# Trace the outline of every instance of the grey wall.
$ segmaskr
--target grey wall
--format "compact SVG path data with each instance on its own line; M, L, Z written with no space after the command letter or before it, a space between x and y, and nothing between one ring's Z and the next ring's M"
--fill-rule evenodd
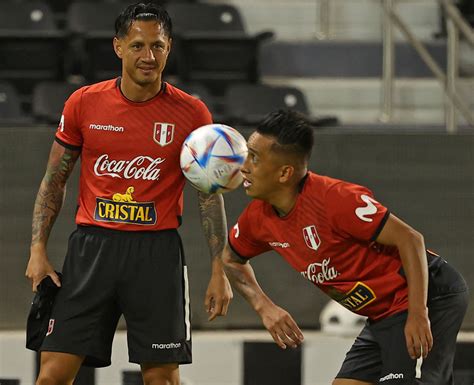
M394 213L423 233L428 246L442 255L462 272L470 285L474 287L474 259L471 252L474 248L474 168L473 155L474 135L465 133L454 135L433 132L357 131L329 129L317 132L311 167L313 171L359 183L372 189L378 199ZM28 257L32 208L37 189L43 174L54 132L50 127L0 128L0 329L23 329L32 296L29 282L23 277ZM199 222L196 193L187 187L184 222L181 231L185 244L190 273L194 328L235 328L260 327L259 319L236 293L228 317L209 324L203 309L203 300L209 276L209 258ZM328 301L320 292L287 266L277 254L269 253L255 259L252 263L262 286L277 303L289 310L302 327L317 327L320 309ZM57 269L61 268L68 235L74 227L73 220L78 176L76 171L72 176L65 205L55 226L49 244L49 255ZM231 227L248 200L241 190L225 195L229 225ZM474 330L474 299L464 322L464 329Z

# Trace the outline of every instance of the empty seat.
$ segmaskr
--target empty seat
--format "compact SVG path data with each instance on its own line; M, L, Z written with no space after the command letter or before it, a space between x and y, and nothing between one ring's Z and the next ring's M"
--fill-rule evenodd
M225 115L228 121L233 124L250 125L258 124L268 113L281 109L295 110L307 116L315 127L332 126L338 124L338 117L330 116L311 116L304 94L298 89L294 87L280 86L272 86L260 84L236 84L230 86L225 97Z
M219 105L218 100L212 95L210 91L205 85L198 83L192 83L178 82L174 84L176 87L197 98L203 101L206 105L213 116L214 121L219 121L221 117L221 109Z
M10 84L6 82L0 82L0 125L5 126L15 125L20 124L31 122L22 112L21 103L19 95L15 88Z
M34 87L33 94L33 99L32 104L33 116L37 122L51 123L55 123L59 122L64 105L64 104L67 99L74 91L80 87L79 85L62 82L41 82Z
M258 84L236 84L229 87L225 96L226 114L231 121L241 124L255 124L261 121L263 117L269 113L279 109L292 109L309 116L309 112L304 94L299 89L292 87L280 87Z
M127 4L122 2L100 2L78 1L71 4L68 10L66 18L67 29L70 31L73 37L73 43L74 55L80 65L82 74L89 80L94 81L109 79L120 75L121 71L121 64L120 60L116 55L113 48L113 38L115 34L114 26L116 17L125 8Z
M200 82L206 84L214 94L223 94L228 84L236 82L247 82L254 83L259 80L258 57L258 50L262 41L274 35L270 32L264 32L254 36L248 35L245 31L244 24L238 9L230 5L218 5L199 3L192 4L180 3L171 3L166 7L173 21L174 45L179 77L188 82Z
M40 1L35 1L18 3L11 1L1 1L0 6L0 78L14 83L21 93L30 93L35 81L51 79L60 79L63 75L63 65L65 41L65 34L56 28L52 12L46 4Z

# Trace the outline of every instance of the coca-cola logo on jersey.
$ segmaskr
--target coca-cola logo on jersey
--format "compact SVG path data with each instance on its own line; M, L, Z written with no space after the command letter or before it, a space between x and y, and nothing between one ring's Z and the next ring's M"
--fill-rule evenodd
M313 263L307 266L307 270L300 273L307 279L316 284L322 284L328 281L335 279L339 274L339 273L334 266L330 266L330 258L325 259L320 263Z
M154 181L159 180L161 168L158 166L167 159L161 158L154 158L147 156L138 156L130 160L118 160L110 159L108 154L104 154L97 159L94 166L94 173L98 176L110 176L114 178L136 179L136 180L140 179Z

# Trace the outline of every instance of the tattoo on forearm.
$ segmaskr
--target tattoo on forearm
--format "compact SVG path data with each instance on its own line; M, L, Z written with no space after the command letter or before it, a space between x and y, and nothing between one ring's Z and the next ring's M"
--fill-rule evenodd
M60 156L51 155L45 175L42 181L35 201L32 224L32 245L41 242L46 242L56 219L62 206L65 195L66 183L67 179L72 171L79 154L71 150L65 149Z
M224 208L224 202L222 196L218 194L210 194L199 193L199 205L202 224L206 238L208 242L212 260L221 254L227 239L227 226Z

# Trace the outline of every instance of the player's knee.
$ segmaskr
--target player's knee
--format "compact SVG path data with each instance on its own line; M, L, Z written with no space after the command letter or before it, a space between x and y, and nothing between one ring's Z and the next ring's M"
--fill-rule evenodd
M40 374L37 379L36 384L37 385L72 385L73 380L69 380L58 378L50 374Z
M170 364L172 365L164 365L159 367L149 368L142 368L143 379L144 385L180 385L179 372L178 365Z

